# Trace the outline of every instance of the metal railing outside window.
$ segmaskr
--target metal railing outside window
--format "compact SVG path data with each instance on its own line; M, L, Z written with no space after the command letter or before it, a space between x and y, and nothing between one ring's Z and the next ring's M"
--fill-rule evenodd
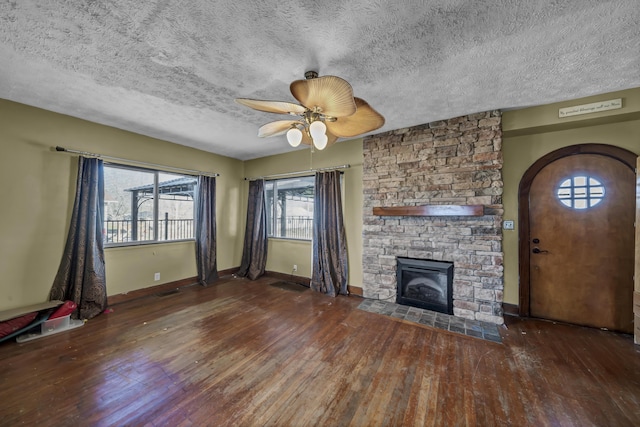
M107 220L105 223L105 232L106 236L105 243L123 243L127 242L151 240L153 237L153 220L137 220L137 235L134 236L134 232L133 221L129 220Z
M108 220L104 222L105 238L105 243L123 243L139 241L141 242L153 240L153 220L137 220L137 236L133 236L133 221L129 220ZM193 219L169 219L165 215L165 218L159 221L159 240L164 241L193 239L194 231L194 223Z
M285 226L283 230L282 224L283 224L282 218L277 218L275 223L276 227L275 233L272 235L284 238L311 240L313 235L313 218L307 217L285 217L284 222Z

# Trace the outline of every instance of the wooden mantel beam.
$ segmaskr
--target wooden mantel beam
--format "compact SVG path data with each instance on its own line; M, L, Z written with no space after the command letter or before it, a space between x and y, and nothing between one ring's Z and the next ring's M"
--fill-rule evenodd
M484 209L483 205L423 205L421 206L405 206L383 207L373 207L373 215L384 216L484 216Z

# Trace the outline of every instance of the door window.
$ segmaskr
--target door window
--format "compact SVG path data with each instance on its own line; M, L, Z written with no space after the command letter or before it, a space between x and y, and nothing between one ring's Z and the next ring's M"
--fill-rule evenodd
M563 180L560 184L557 190L557 198L565 206L575 209L586 209L595 206L603 200L605 193L604 185L597 179L589 176L579 175Z

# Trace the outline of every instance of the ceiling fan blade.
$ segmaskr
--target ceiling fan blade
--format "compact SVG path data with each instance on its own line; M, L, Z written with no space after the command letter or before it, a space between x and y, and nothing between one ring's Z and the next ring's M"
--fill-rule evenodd
M326 130L326 134L328 138L327 147L329 147L335 143L338 139L338 137L330 132Z
M356 105L353 98L353 91L351 85L345 80L335 76L323 76L321 77L304 80L297 80L291 83L290 88L292 94L301 104L310 109L328 116L337 117L343 117L353 115L356 111Z
M300 122L296 120L282 120L268 123L260 127L258 131L258 137L268 137L280 135L286 133L295 124Z
M256 110L273 113L298 115L303 114L306 110L303 106L296 104L287 102L279 101L256 100L244 98L238 98L234 100L239 104L247 106Z
M325 123L329 131L339 137L354 137L377 129L383 126L385 122L385 118L376 111L365 101L359 98L355 98L355 102L357 106L357 111L353 115L346 117L338 117L334 122L326 121Z

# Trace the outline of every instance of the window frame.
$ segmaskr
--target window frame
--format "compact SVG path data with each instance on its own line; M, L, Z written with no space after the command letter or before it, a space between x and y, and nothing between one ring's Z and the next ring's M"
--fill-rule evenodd
M277 225L277 203L272 203L271 208L269 205L268 192L265 188L265 199L267 222L267 239L289 240L290 241L307 242L311 243L313 239L313 233L314 213L311 217L311 235L309 238L299 237L294 237L274 235L269 232L278 228ZM303 178L312 178L313 182L314 198L313 196L314 210L315 212L315 174L310 175L304 175L269 179L265 180L265 186L272 183L274 184L273 192L274 196L277 190L277 183L292 180Z
M106 234L107 232L106 226L107 218L103 218L104 227L103 231L104 235L104 249L112 248L141 246L183 242L195 241L195 200L198 189L197 176L188 174L171 171L117 163L107 162L103 162L103 168L119 169L136 172L141 172L153 174L153 240L132 240L124 242L107 242ZM159 239L160 228L159 203L160 203L159 192L160 174L170 174L179 177L193 177L197 180L193 188L193 194L192 198L193 208L193 237L184 239L162 240ZM106 190L106 181L105 183L105 192Z

